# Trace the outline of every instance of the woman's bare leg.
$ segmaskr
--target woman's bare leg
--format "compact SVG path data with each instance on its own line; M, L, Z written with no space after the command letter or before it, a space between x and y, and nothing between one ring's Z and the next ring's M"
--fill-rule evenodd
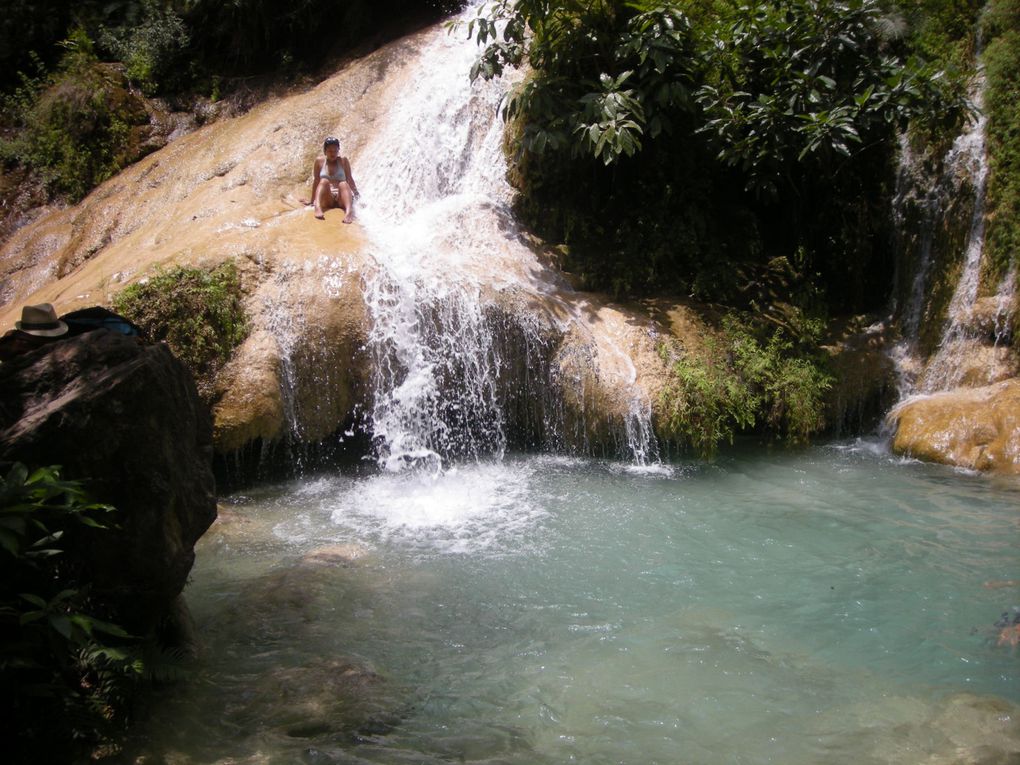
M354 203L352 191L347 183L340 183L339 188L340 205L347 212L342 222L348 224L352 222L354 217Z
M324 211L330 209L335 206L335 202L330 187L329 183L324 180L319 183L316 193L314 213L316 218L320 219L324 219Z

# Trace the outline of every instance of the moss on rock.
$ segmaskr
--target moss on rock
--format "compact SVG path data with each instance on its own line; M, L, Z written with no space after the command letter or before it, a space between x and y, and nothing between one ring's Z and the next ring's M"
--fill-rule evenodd
M159 270L151 277L126 288L115 297L114 304L118 311L139 325L151 340L166 342L177 357L191 369L203 400L212 404L216 375L248 333L248 322L243 308L240 277L233 262L224 262L211 269L177 266L167 270Z

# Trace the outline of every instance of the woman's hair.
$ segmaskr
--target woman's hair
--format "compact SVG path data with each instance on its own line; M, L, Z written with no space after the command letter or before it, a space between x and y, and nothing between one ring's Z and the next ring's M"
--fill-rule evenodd
M339 138L333 137L328 137L324 140L323 147L324 152L328 146L333 145L337 146L339 149L340 143Z

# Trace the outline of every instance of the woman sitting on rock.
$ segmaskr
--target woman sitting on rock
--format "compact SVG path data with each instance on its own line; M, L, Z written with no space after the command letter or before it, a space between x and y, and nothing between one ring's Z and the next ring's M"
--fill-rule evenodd
M358 195L357 186L353 178L350 163L347 157L340 156L340 141L334 137L329 137L324 140L323 149L324 155L316 159L313 168L313 180L310 198L300 200L305 205L314 204L315 218L324 219L324 211L336 207L342 207L346 213L343 223L352 223L354 215L353 199Z

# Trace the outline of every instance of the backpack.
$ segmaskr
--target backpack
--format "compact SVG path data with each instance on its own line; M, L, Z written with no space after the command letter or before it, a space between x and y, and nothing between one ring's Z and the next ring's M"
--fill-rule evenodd
M128 336L142 336L142 329L126 318L100 306L71 311L59 318L68 325L68 336L74 336L98 329L107 329Z

